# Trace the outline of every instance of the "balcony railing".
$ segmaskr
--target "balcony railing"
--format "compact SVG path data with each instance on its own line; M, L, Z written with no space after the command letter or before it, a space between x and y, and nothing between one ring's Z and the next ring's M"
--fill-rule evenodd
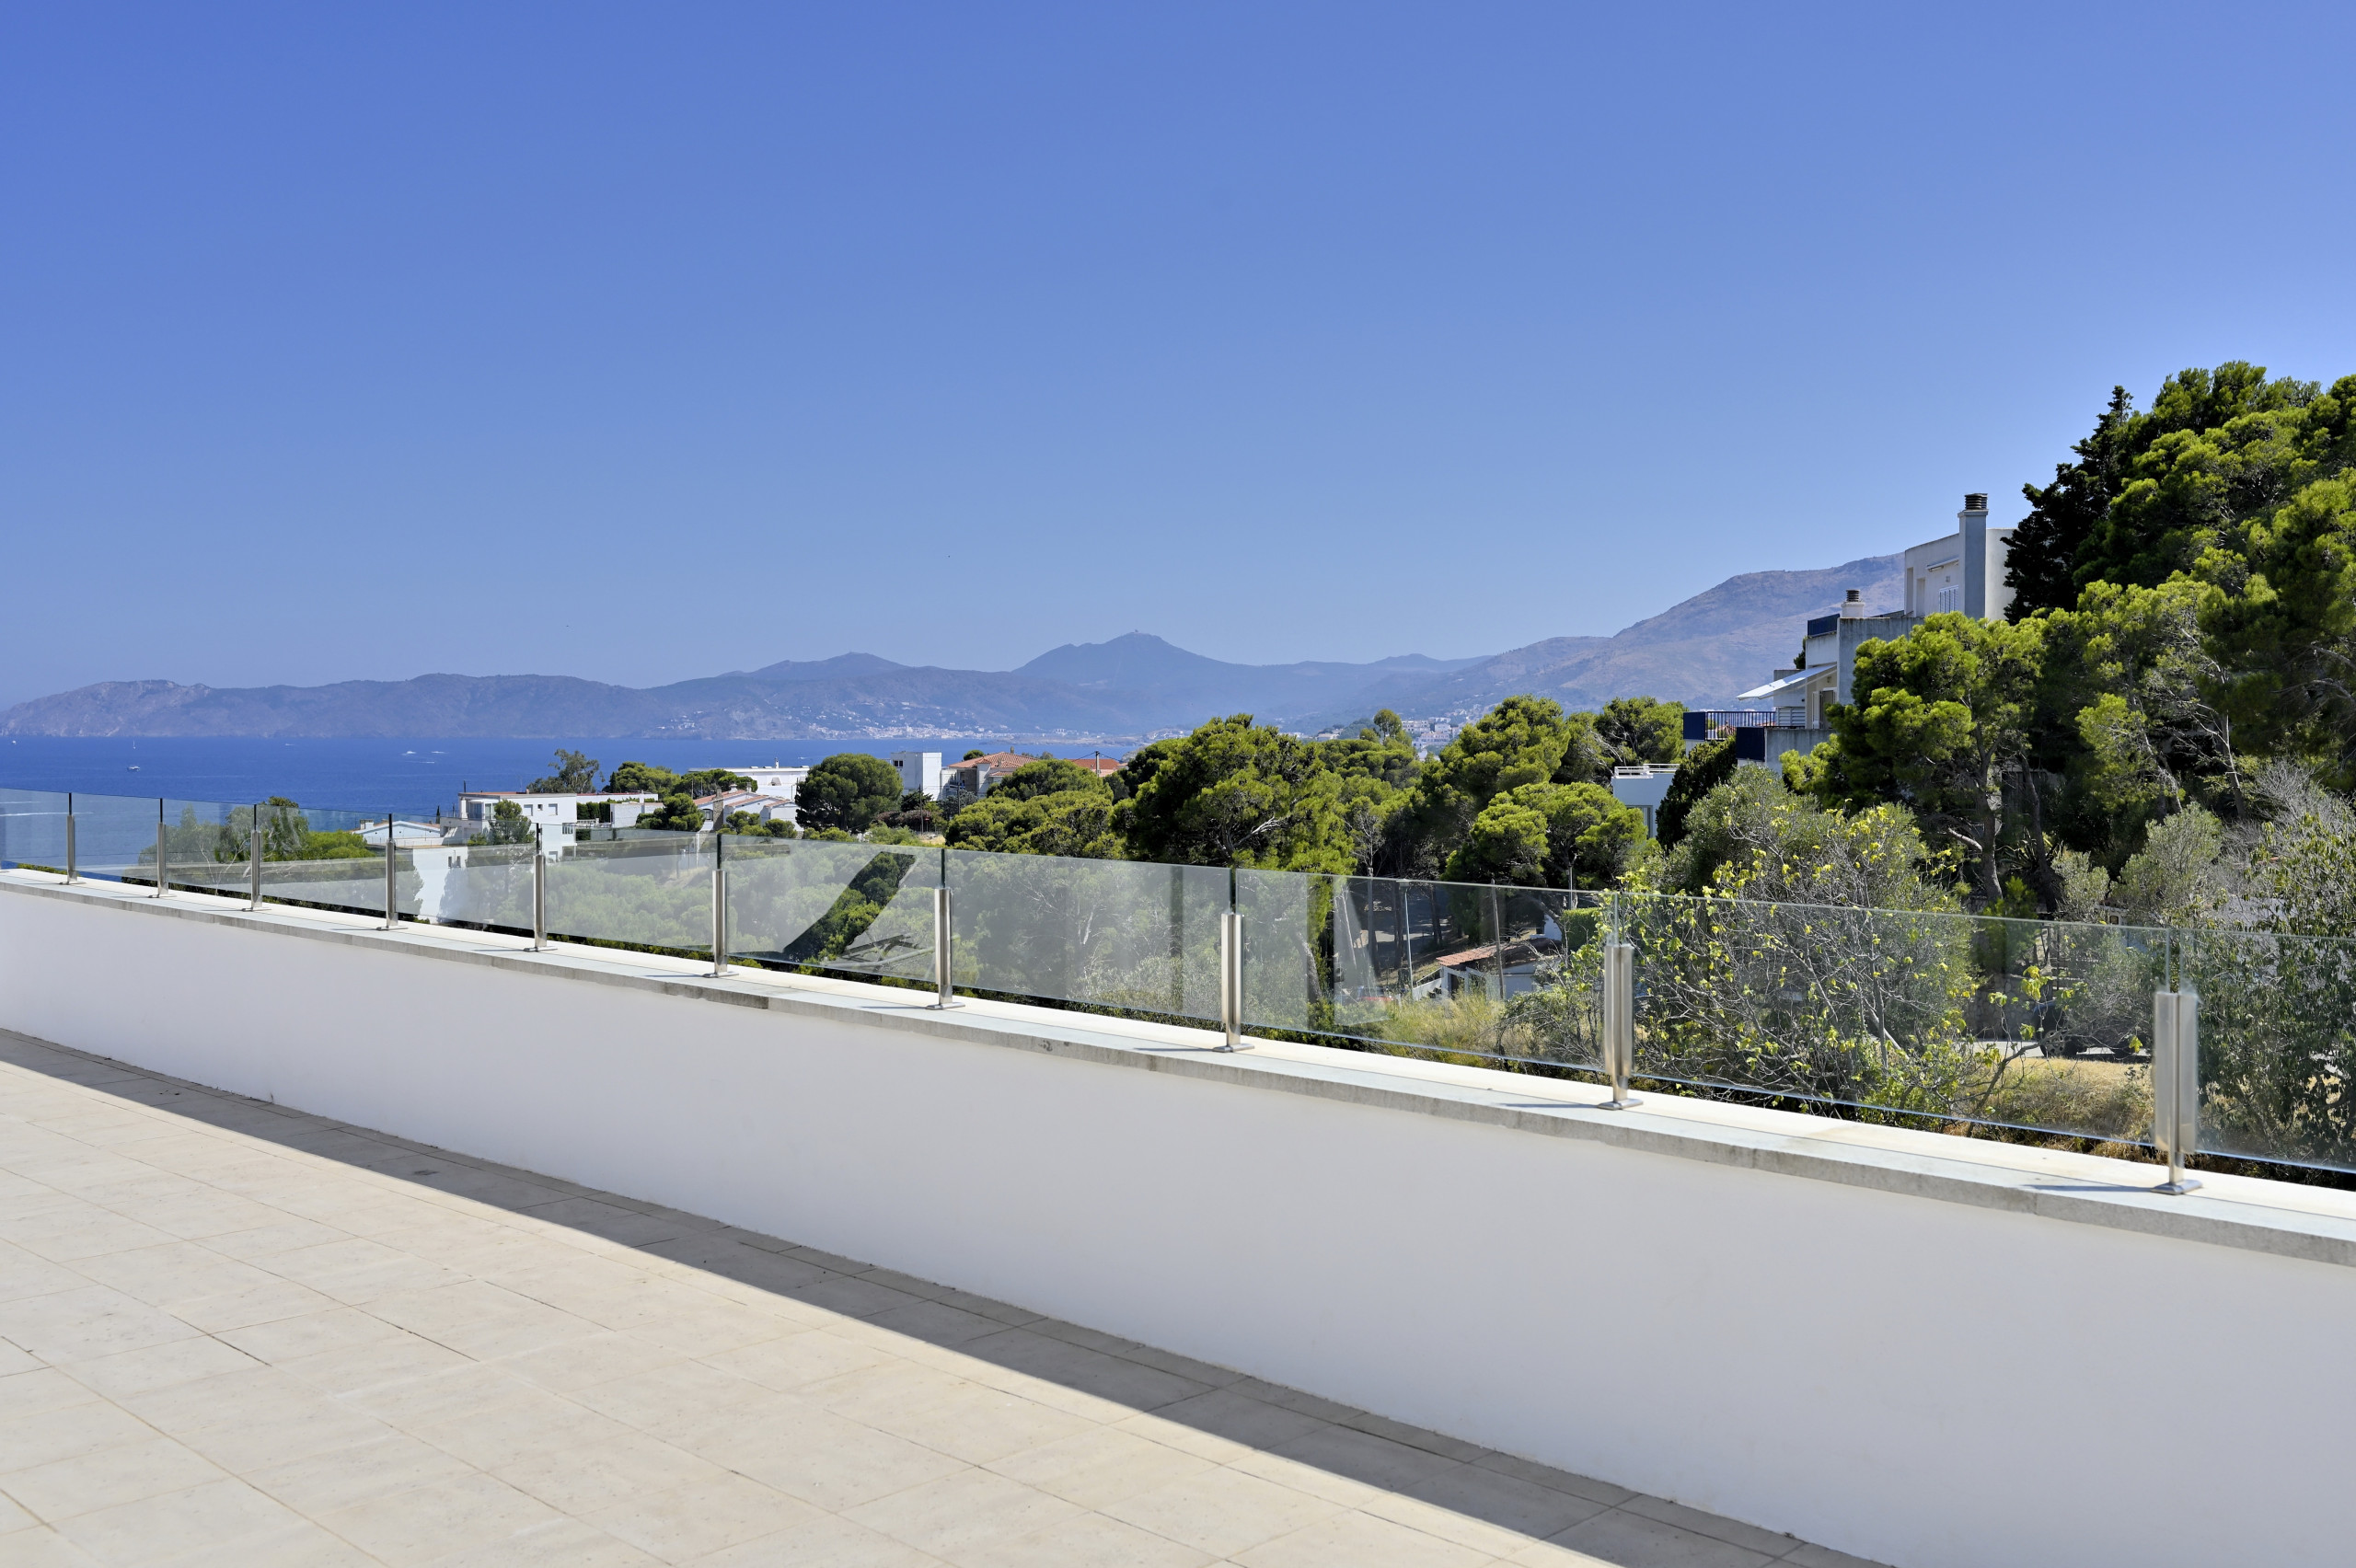
M428 823L286 808L0 790L0 866L115 882L165 896L182 891L691 956L724 966L749 964L1158 1017L1384 1052L1532 1072L1629 1076L1668 1092L1747 1095L1859 1117L2356 1170L2356 941L2236 929L2180 930L1982 916L998 854L922 846L610 829L518 844L441 844Z

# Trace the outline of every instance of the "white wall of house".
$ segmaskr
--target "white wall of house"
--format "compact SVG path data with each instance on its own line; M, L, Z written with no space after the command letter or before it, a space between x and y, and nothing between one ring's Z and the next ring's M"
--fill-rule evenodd
M1085 1045L1084 1020L928 1014L849 996L729 1007L697 999L684 971L668 990L587 960L422 956L429 936L306 936L113 894L0 888L0 1026L191 1079L731 1221L1157 1344L1449 1434L1910 1568L2345 1564L2345 1435L2356 1370L2340 1350L2356 1312L2356 1268L2033 1213L2033 1192L1941 1202L1905 1190L1928 1158L1855 1183L1757 1169L1773 1141L1686 1156L1631 1146L1644 1110L1570 1136L1386 1101L1363 1066L1316 1093L1248 1060L1159 1051L1151 1070L1046 1049L1053 1031ZM1820 1158L1861 1160L1877 1130L1845 1124Z
M902 791L921 790L927 797L937 799L941 791L943 781L942 754L936 752L895 752L888 760L899 777Z

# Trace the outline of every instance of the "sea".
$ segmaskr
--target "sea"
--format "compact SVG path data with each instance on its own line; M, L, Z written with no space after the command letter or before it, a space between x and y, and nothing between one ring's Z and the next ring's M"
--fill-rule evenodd
M577 750L598 761L601 776L624 760L684 771L715 767L799 766L845 752L937 751L952 761L969 750L1043 752L1060 756L1123 755L1124 750L1098 742L1010 742L1004 737L939 737L884 741L738 742L658 739L53 737L0 737L0 788L237 804L284 796L308 807L421 814L454 808L461 790L518 790L554 771L557 749Z

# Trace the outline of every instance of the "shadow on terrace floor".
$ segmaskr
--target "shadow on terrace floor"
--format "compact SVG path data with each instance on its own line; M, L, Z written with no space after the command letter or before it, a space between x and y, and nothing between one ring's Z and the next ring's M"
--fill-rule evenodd
M1168 1421L1526 1538L1560 1548L1553 1562L1734 1568L1780 1562L1809 1568L1869 1568L1860 1559L1515 1458L1083 1327L683 1212L236 1096L0 1031L0 1061L181 1117L602 1238Z

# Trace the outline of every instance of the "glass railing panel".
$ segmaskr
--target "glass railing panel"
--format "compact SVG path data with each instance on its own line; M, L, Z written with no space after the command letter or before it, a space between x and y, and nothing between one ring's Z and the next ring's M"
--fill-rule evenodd
M933 974L933 892L941 886L942 852L939 847L729 836L723 844L731 956L909 980L930 980Z
M2167 933L2145 928L2000 919L1944 911L1911 911L1622 894L1614 902L1616 928L1636 948L1635 1070L1640 1077L1849 1106L1938 1123L1982 1123L2123 1143L2149 1137L2149 997L2166 974Z
M1597 1059L1596 988L1600 974L1599 895L1555 889L1336 876L1325 879L1331 895L1306 910L1317 967L1311 1028L1388 1050L1400 1049L1476 1064L1588 1066Z
M66 793L0 788L0 869L23 867L65 873L67 858L65 824L69 799Z
M421 845L402 852L413 875L414 894L409 894L410 879L402 879L402 914L433 923L528 933L533 928L534 860L540 852L536 843Z
M2184 932L2179 940L2181 985L2199 993L2199 1148L2204 1152L2349 1170L2356 1166L2356 940L2251 931Z
M385 912L385 818L356 812L269 803L258 809L263 829L265 849L260 879L264 899L381 917ZM412 851L396 855L395 907L414 914L417 882Z
M714 854L711 834L648 832L606 841L574 842L552 849L548 869L548 922L552 936L630 947L710 952L712 934L711 874Z
M954 977L961 987L1201 1020L1218 1018L1218 917L1230 907L1230 872L1225 869L952 850L944 852L955 928Z
M243 896L248 892L251 807L239 808L223 803L167 799L161 802L165 830L161 846L166 858L166 885L170 888ZM145 857L152 863L154 850Z
M75 803L77 867L84 877L121 881L152 889L155 885L155 864L161 802L157 798L75 793Z
M1243 1022L1246 1028L1301 1031L1329 1020L1335 877L1238 869L1233 874L1235 909L1242 917L1243 940Z

